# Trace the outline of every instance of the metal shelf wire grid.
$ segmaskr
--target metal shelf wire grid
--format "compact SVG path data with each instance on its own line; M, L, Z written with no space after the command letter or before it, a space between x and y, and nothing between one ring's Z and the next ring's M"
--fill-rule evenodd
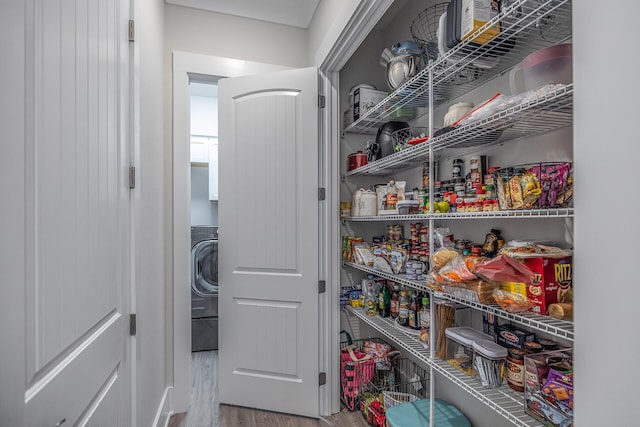
M432 290L428 288L425 281L417 281L408 279L403 276L386 273L364 265L349 262L345 262L344 265L375 275L379 277L394 281L398 283L404 284L414 289L428 292L432 292Z
M345 309L381 333L399 347L407 351L451 381L517 426L530 427L543 426L524 412L524 396L515 392L506 385L496 389L486 389L475 379L462 373L444 361L429 358L427 354L428 350L413 336L402 332L392 325L392 320L378 316L367 316L362 309L347 306Z
M525 218L570 218L574 216L574 208L554 208L552 209L514 210L506 210L486 212L441 213L425 214L395 215L364 216L343 218L343 221L356 222L374 222L397 221L424 221L430 219L440 220L477 219L506 218L512 219Z
M507 320L512 321L565 340L570 341L574 341L574 322L559 320L550 317L527 312L514 314L506 311L497 305L488 305L482 304L441 292L435 292L431 289L427 287L426 282L419 282L407 279L403 276L384 273L363 265L352 263L345 263L347 266L391 280L418 290L430 292L437 297L461 304L468 307L475 308Z
M434 152L452 148L471 147L486 147L515 140L522 137L540 134L571 125L573 121L573 83L556 89L532 99L526 99L520 104L499 112L486 118L474 122L433 138L429 141L415 145L346 173L345 177L366 175L373 176L386 176L399 169L410 167L428 161L429 143L433 148Z
M417 340L416 336L404 332L393 325L394 320L391 318L385 318L378 316L368 316L363 309L347 306L344 308L353 314L382 334L397 346L406 351L421 361L428 365L430 364L430 359L428 355L428 349L424 347L422 343Z
M426 107L429 103L429 72L433 71L433 105L436 106L449 100L459 97L494 77L500 75L520 62L530 53L568 40L571 36L571 0L543 0L539 1L517 0L506 7L493 19L481 27L444 55L431 62L426 68L393 92L377 105L368 111L360 118L345 128L343 132L366 133L374 133L379 126L406 107ZM475 43L474 39L496 25L500 25L500 35L485 44Z

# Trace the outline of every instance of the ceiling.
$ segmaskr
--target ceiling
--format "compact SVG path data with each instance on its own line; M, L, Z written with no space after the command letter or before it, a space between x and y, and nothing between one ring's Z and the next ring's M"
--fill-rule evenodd
M307 29L309 26L318 4L320 0L208 0L165 0L166 3L205 10L220 13L255 19L274 23L281 24Z

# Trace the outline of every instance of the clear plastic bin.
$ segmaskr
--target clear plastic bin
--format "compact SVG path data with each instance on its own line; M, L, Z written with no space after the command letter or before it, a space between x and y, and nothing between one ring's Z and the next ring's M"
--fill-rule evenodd
M488 335L469 327L454 327L445 329L445 333L447 340L447 352L446 361L460 371L470 376L473 375L473 343L477 341L492 340L491 336Z
M508 353L506 348L490 340L473 341L473 376L478 379L485 388L497 388L501 386L503 382L505 369L506 360Z

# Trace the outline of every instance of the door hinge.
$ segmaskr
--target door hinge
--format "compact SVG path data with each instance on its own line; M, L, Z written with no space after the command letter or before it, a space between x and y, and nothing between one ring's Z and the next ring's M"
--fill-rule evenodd
M135 41L135 29L134 20L129 20L128 30L129 34L129 41Z
M326 292L326 281L324 280L319 280L318 283L318 293L321 294Z
M130 335L135 336L136 334L137 328L137 324L136 315L137 314L133 313L131 314L130 315Z
M326 192L325 188L321 187L319 188L318 189L318 200L322 201L325 200L326 196Z
M321 386L326 384L326 372L320 372L319 375L319 385Z
M326 97L323 95L318 95L318 107L322 109L323 108L325 108L326 102Z
M131 166L129 169L129 188L134 190L136 182L135 181L135 167Z

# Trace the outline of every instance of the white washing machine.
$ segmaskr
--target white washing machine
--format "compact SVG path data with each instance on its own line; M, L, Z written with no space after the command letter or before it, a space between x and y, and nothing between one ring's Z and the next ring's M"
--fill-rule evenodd
M218 226L191 226L192 247L191 260L192 267L191 272L191 301L192 323L192 351L217 350L218 346Z

